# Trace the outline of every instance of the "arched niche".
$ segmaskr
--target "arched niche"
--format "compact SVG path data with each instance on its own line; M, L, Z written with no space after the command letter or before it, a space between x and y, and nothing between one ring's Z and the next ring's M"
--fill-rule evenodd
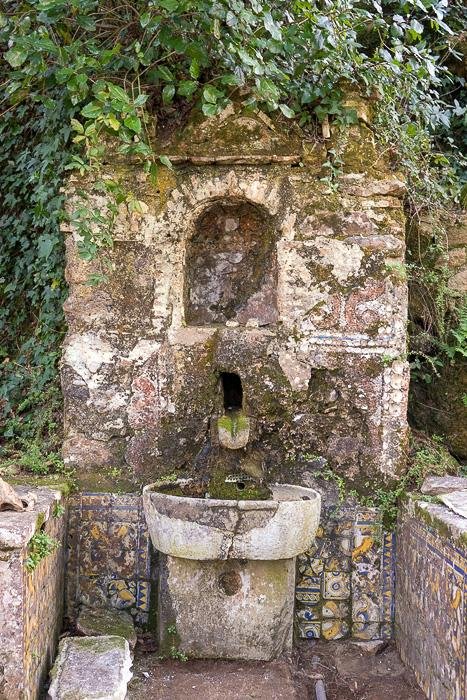
M274 323L277 319L277 305L276 301L277 275L275 233L270 217L259 207L244 201L222 201L213 204L199 216L195 224L194 231L187 245L185 267L185 320L188 325L206 325L221 324L231 320L243 325L255 318L260 326Z

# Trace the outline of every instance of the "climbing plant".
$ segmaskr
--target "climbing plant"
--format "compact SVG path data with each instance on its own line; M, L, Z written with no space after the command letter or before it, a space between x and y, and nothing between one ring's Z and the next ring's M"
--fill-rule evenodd
M297 120L304 129L314 130L322 120L351 121L356 116L341 106L345 85L357 85L375 105L377 135L411 177L411 209L418 214L424 207L461 201L465 170L458 148L465 138L465 111L460 98L464 84L446 66L456 60L456 32L462 29L466 14L461 0L279 0L269 3L258 0L13 0L4 4L0 19L1 72L0 186L6 197L1 213L0 292L2 296L0 358L1 366L0 407L5 423L4 436L16 440L46 440L56 433L50 407L57 405L56 378L58 350L63 331L61 307L65 294L63 274L63 244L58 227L63 214L62 182L68 171L90 174L109 197L109 211L97 215L83 199L73 215L80 234L79 253L89 260L102 248L112 245L111 229L117 206L123 204L136 211L141 205L131 192L123 191L118 182L99 180L105 136L113 136L120 154L140 158L144 168L156 179L159 167L172 167L165 154L156 150L154 135L161 126L176 128L194 104L207 116L217 115L232 99Z

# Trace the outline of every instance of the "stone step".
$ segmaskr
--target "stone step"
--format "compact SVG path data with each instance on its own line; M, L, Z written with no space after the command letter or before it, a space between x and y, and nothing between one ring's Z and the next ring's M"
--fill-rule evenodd
M127 693L127 685L132 677L131 666L132 662L128 641L122 637L109 635L94 637L70 637L63 639L60 643L57 657L51 673L51 682L47 698L51 700L67 700L71 698L75 700L124 700Z

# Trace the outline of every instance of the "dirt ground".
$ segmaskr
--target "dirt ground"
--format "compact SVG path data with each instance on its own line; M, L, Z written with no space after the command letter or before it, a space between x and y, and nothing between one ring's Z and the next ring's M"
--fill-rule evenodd
M306 641L299 644L292 655L272 662L234 662L214 660L192 660L186 661L160 660L156 653L137 653L133 668L134 676L129 687L128 700L231 700L325 700L322 691L324 687L327 700L424 700L425 696L418 688L413 674L404 667L393 644L389 644L378 650L369 652L349 642L333 642L327 643ZM316 695L316 685L318 681L321 687L321 695Z

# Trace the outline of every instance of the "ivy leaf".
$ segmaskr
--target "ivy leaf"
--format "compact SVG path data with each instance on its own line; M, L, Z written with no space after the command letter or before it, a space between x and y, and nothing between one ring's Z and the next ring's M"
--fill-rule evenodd
M261 98L267 101L277 101L280 96L280 92L276 85L272 81L267 78L261 77L257 82L257 87Z
M295 113L290 107L285 104L281 103L279 106L280 111L288 118L293 118L295 117Z
M84 133L84 127L77 119L73 118L70 120L70 124L73 130L79 133Z
M167 105L171 103L175 94L175 87L173 84L169 84L165 86L164 87L162 91L162 98L164 105Z
M141 133L142 126L140 118L136 115L128 115L124 120L124 125L133 132L137 134Z
M81 114L86 118L91 119L95 119L102 114L102 103L95 101L93 101L84 106L82 110L81 109Z
M178 94L182 96L189 97L195 92L198 86L198 81L181 81L178 85L177 90Z
M163 66L159 66L157 70L158 75L166 82L173 82L174 78L174 77L172 73L167 67Z
M216 104L219 98L223 96L224 93L212 86L206 86L203 91L203 98L206 103Z
M170 12L173 12L178 9L179 4L179 0L159 0L159 5L165 9Z
M112 114L108 114L110 115L107 115L106 120L107 125L115 131L119 130L121 125L117 118ZM130 128L132 127L127 127Z
M200 73L200 66L199 61L195 58L193 58L190 65L189 71L192 78L196 79L199 77Z
M4 57L9 64L14 68L20 67L26 60L28 56L28 52L26 50L19 47L13 47L5 53Z
M219 111L219 107L215 104L204 103L202 106L202 112L207 116L215 116L217 115Z
M107 83L107 87L112 98L118 101L122 102L126 104L130 104L130 98L124 89L118 86L111 83Z
M37 245L38 253L39 257L44 258L46 261L52 251L54 246L54 242L51 236L43 235L38 238Z
M266 12L263 21L265 29L268 31L273 38L279 40L282 38L282 34L277 24L274 20L270 12Z
M141 15L140 16L140 24L143 29L148 25L151 19L151 14L150 12L146 12Z

